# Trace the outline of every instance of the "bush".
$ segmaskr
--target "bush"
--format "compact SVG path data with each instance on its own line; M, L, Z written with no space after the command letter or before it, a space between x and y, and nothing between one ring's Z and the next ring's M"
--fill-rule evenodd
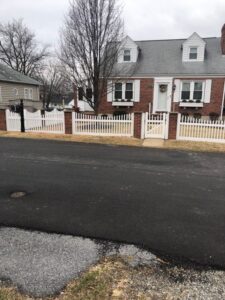
M218 120L219 116L219 114L215 112L211 112L210 114L209 112L209 116L211 121L215 121Z
M193 115L194 119L201 119L202 116L201 113L194 113Z

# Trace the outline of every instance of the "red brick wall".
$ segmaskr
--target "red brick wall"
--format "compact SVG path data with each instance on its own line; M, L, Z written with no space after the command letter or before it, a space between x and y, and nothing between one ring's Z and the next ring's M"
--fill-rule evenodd
M135 138L139 138L139 139L141 138L142 124L142 112L135 112L134 115L134 136Z
M65 124L65 134L72 134L72 112L64 112Z
M183 108L179 107L179 103L173 103L172 106L172 112L174 109L174 111L183 113L187 113L191 115L195 113L200 113L204 116L208 116L210 112L215 112L219 114L221 113L222 99L223 95L224 85L225 78L214 78L213 80L212 78L212 83L211 98L210 103L205 103L203 108ZM176 78L182 80L186 80L183 78ZM192 78L194 79L189 79L192 80L196 80L196 78ZM203 78L199 80L206 80ZM206 79L211 79L209 78L208 78Z
M154 79L152 78L142 79L136 78L134 79L140 80L140 102L134 102L134 106L132 107L122 107L118 108L112 106L112 102L107 102L107 95L103 95L105 96L101 99L99 106L99 113L107 114L111 114L115 112L116 111L124 111L128 113L135 112L135 111L148 112L149 110L149 103L153 103L153 101ZM127 79L122 79L125 80Z
M176 139L177 127L177 125L178 113L170 113L169 116L169 126L168 139Z
M6 117L5 110L0 110L0 130L2 131L6 131L7 130L6 127Z

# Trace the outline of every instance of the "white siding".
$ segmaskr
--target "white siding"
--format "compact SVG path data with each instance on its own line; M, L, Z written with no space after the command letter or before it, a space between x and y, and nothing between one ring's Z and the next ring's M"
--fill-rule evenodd
M131 61L129 62L136 62L138 57L138 47L136 43L129 37L127 36L122 43L121 46L118 57L118 63L122 63L124 62L123 58L124 50L126 49L131 51Z
M183 54L182 58L183 62L200 62L204 61L205 53L205 44L204 40L201 39L197 33L195 33L183 43ZM197 60L191 60L189 59L190 47L197 47L198 51L198 56Z
M24 99L24 90L27 89L32 89L33 91L33 100L36 101L40 101L39 96L39 87L30 85L25 85L21 84L11 83L0 82L1 91L0 102L1 100L1 95L2 97L2 101L3 103L7 103L11 100L15 100ZM15 95L15 89L19 90L17 95Z

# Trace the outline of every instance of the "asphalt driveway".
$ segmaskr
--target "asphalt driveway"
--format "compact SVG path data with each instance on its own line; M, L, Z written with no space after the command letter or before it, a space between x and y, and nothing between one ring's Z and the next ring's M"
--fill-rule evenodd
M164 254L174 257L191 260L203 264L225 267L225 154L200 153L99 145L35 140L12 139L0 138L0 226L11 226L57 233L62 233L129 243L143 246L158 254ZM12 200L10 193L24 190L28 196Z

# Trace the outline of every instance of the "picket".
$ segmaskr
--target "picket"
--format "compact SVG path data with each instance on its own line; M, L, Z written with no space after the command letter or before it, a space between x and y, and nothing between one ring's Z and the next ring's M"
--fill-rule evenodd
M55 110L51 112L45 112L43 115L40 110L39 110L35 112L30 112L25 109L24 111L25 127L25 131L27 132L31 132L50 133L63 134L65 131L64 116L64 112L59 111ZM16 113L6 110L6 117L7 131L20 131L20 115Z
M133 114L129 114L118 116L103 116L87 115L79 113L74 112L72 116L73 130L73 135L83 135L106 136L125 136L129 137L133 136L134 118Z
M181 116L181 114L180 113L178 117L177 130L177 140L195 141L214 142L225 143L225 121L221 120L217 120L201 119L193 119L195 118Z

